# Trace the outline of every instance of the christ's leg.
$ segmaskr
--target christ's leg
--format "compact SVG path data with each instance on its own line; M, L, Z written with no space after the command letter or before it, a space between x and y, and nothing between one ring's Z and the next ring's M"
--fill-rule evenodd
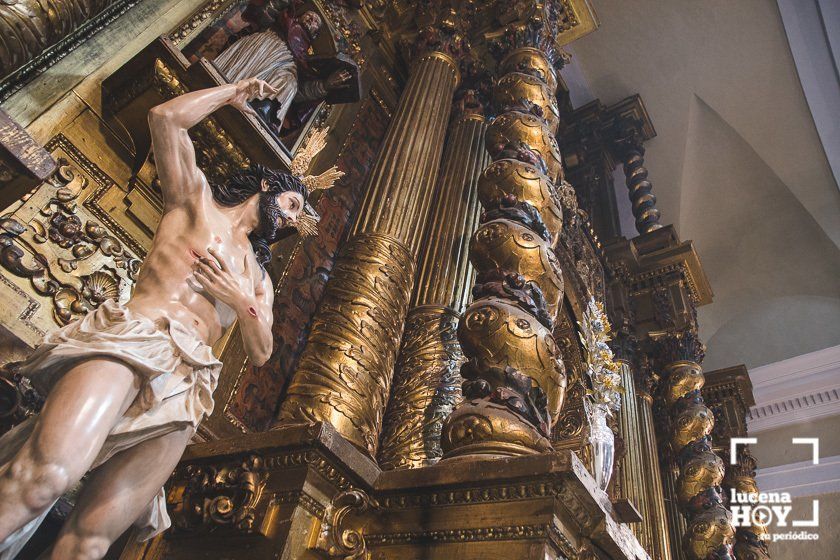
M0 470L0 541L39 515L83 476L96 458L109 432L134 399L138 390L133 372L127 365L116 360L97 358L78 363L64 375L52 389L31 435L14 457Z
M146 441L115 455L93 473L85 485L75 508L62 529L52 553L51 560L95 560L103 557L112 543L137 519L159 491L173 471L193 433L193 429L184 429Z

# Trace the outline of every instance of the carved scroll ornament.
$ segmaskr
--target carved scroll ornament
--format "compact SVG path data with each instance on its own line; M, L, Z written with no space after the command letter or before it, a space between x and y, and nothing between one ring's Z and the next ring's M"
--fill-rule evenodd
M35 294L48 297L52 303L54 320L61 327L109 299L122 300L127 299L141 261L132 253L99 221L87 218L87 212L79 212L79 197L83 192L87 193L88 179L65 160L60 159L58 172L26 199L16 211L0 217L0 267L16 277L27 279Z

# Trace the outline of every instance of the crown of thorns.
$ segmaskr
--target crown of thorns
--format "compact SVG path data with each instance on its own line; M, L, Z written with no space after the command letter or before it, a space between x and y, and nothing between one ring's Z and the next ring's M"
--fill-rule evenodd
M307 174L313 158L326 146L329 127L316 129L311 135L305 145L298 150L291 163L291 174L297 177L306 186L310 196L318 191L322 191L332 188L338 179L344 176L344 172L340 170L334 165L319 175L311 175ZM308 237L317 235L320 216L307 200L303 211L294 224L300 235Z

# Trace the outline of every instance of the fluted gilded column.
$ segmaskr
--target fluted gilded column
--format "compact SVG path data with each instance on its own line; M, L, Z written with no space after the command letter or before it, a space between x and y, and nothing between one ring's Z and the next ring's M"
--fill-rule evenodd
M474 299L458 325L458 338L467 360L462 368L464 399L444 423L441 442L445 460L478 455L496 457L532 454L551 450L549 435L565 398L566 377L560 354L552 336L552 320L563 297L562 275L554 251L552 233L560 231L563 214L555 184L563 179L562 166L554 135L558 124L555 71L547 53L534 47L534 34L505 35L506 55L500 61L492 101L497 116L487 130L486 147L493 160L479 179L479 197L484 210L479 227L471 239L470 259L477 271Z
M674 560L683 560L687 558L683 542L683 538L686 533L687 527L686 519L681 513L677 495L677 482L679 475L679 468L669 452L665 452L660 460L661 481L669 539L672 544L671 552Z
M640 510L642 521L631 527L644 548L657 560L672 560L664 498L659 466L659 456L652 410L653 400L652 394L657 378L648 368L645 356L638 354L636 341L626 333L619 331L612 343L617 363L621 366L622 384L625 390L618 416L620 433L625 442L625 451L619 480L623 498L631 499Z
M474 274L468 258L468 239L478 224L479 210L477 184L479 176L489 160L484 144L486 125L480 91L468 85L457 93L442 163L438 188L419 258L417 278L398 359L392 393L386 411L378 460L382 469L415 468L435 463L443 455L440 446L442 423L460 400L462 379L458 371L464 358L456 336L458 320L467 303Z
M705 404L701 392L705 379L700 364L705 350L697 337L696 328L691 326L682 331L664 333L656 338L656 359L662 364L663 380L662 398L669 411L670 423L670 446L679 467L679 476L675 483L676 496L686 520L686 528L682 544L687 557L691 560L734 559L732 547L735 533L720 487L724 477L724 463L713 450L711 435L714 424L714 414Z
M673 559L670 535L668 529L668 520L663 490L658 449L653 412L653 391L658 379L652 372L644 368L636 373L636 382L635 386L637 398L638 424L641 461L643 465L643 475L647 492L645 500L646 508L643 521L649 540L649 551L652 558L659 560L669 560Z
M408 81L369 178L365 197L350 236L337 260L298 367L279 411L280 423L328 421L346 438L372 456L376 455L384 411L409 302L423 228L435 199L433 195L453 95L460 76L456 61L444 52L432 51L416 56Z
M624 119L617 123L616 145L622 162L637 232L643 234L663 227L659 224L660 213L656 206L656 197L652 191L652 185L648 178L648 171L644 164L644 157L645 151L639 129L640 123Z
M633 368L627 356L616 353L624 392L621 397L621 407L617 414L619 433L624 442L625 453L621 460L621 467L618 471L618 481L621 492L621 497L630 500L638 509L642 517L641 523L631 525L631 529L646 550L652 551L652 543L649 524L650 506L645 472L648 468L646 460L640 414L635 385Z

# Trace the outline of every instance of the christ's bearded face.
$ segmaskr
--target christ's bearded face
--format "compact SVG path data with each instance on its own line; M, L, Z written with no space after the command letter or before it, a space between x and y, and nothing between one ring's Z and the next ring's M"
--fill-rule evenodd
M291 191L286 191L279 194L267 192L261 192L259 198L259 223L257 231L269 244L277 241L281 236L281 232L295 223L303 210L304 200L302 194Z
M303 196L299 193L292 191L286 191L277 195L276 196L276 203L280 208L290 222L295 222L302 211L303 210L304 202Z

